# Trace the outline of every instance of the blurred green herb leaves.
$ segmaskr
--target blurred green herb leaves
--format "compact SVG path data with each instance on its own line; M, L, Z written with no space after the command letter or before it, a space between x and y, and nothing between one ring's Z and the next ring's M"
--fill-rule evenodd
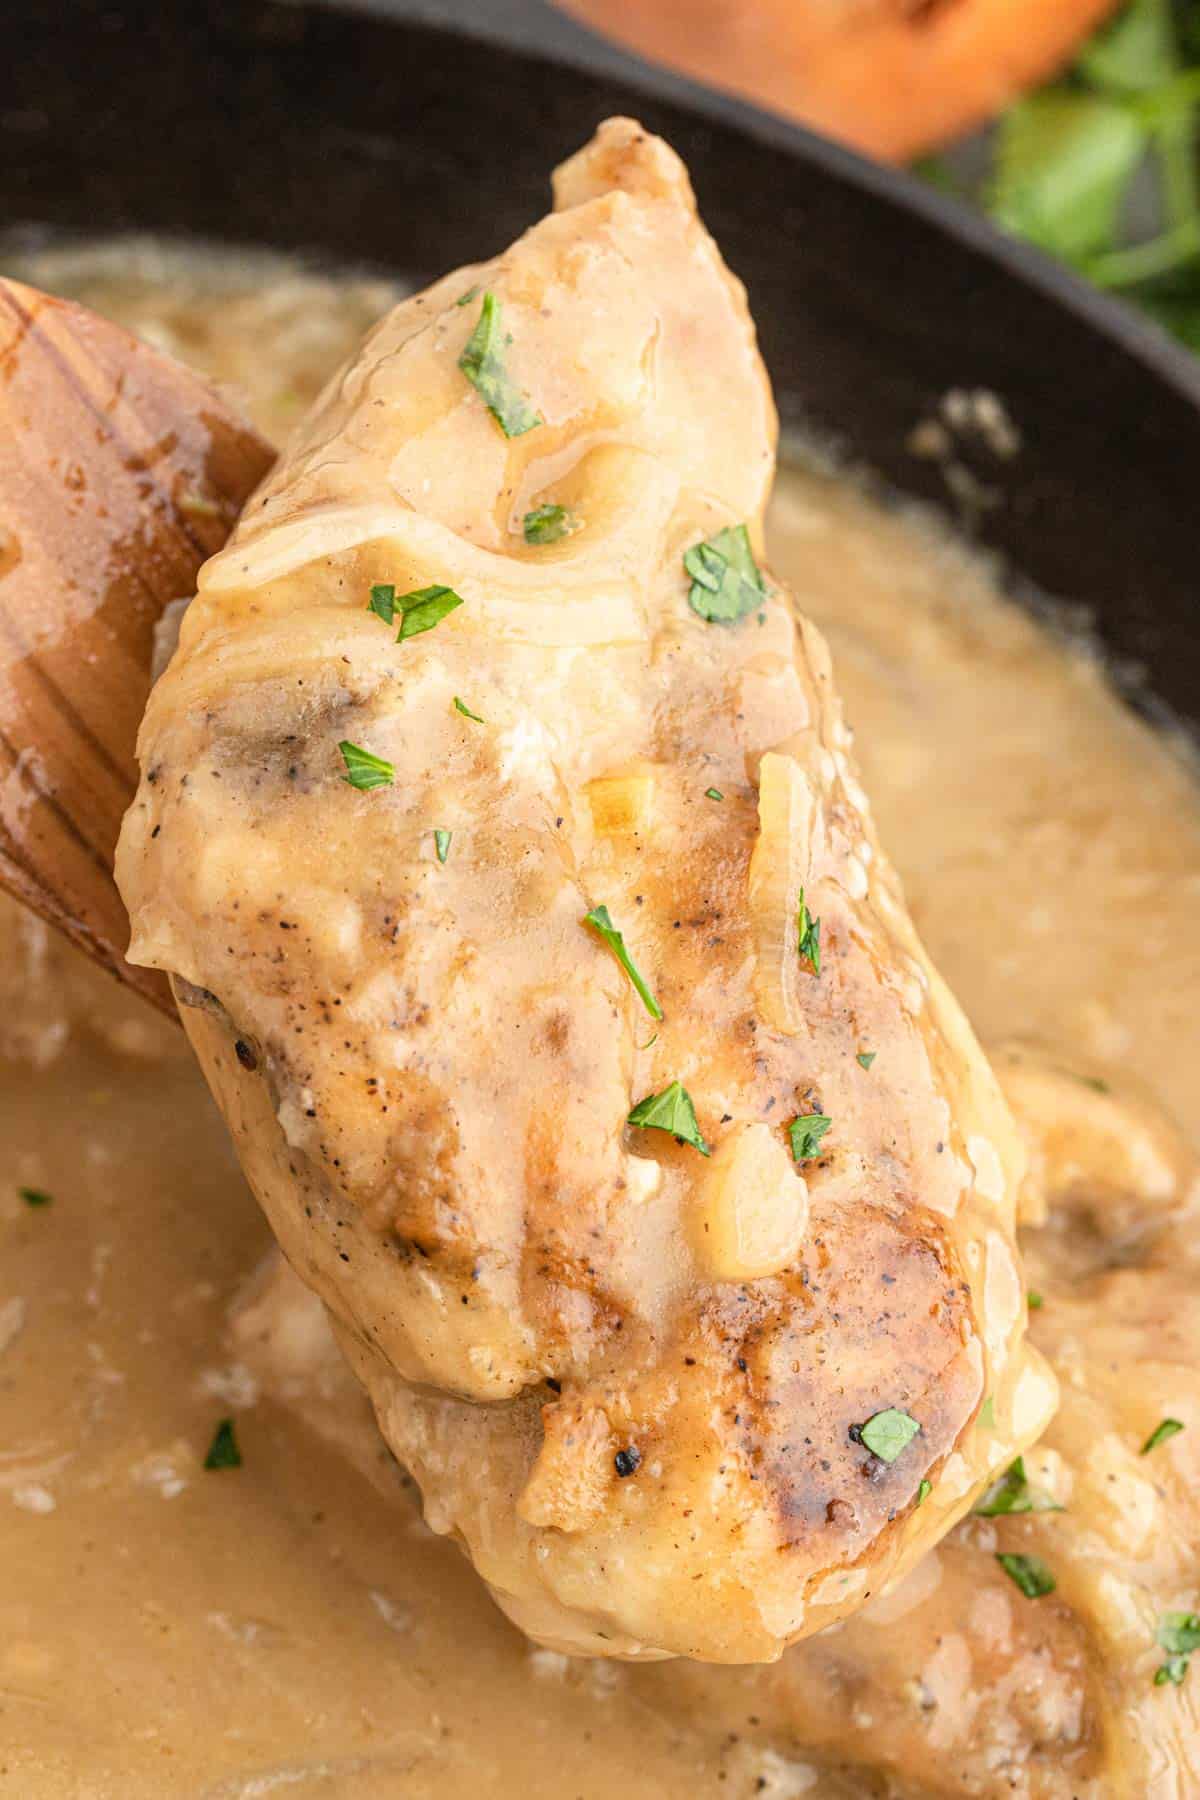
M956 158L923 164L920 171L939 186L983 205L1000 226L1065 260L1097 284L1143 307L1164 327L1200 352L1200 0L1130 0L1112 24L1095 37L1063 79L1016 102L995 128L987 172L978 180L959 175Z

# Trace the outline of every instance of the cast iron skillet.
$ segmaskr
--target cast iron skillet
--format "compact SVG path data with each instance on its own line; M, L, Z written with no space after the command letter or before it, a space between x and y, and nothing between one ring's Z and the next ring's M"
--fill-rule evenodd
M814 428L899 491L944 501L942 475L907 448L911 431L950 387L987 388L1003 395L1025 448L1009 463L976 446L975 472L1002 497L979 521L979 536L1048 594L1089 603L1117 663L1144 665L1153 692L1179 715L1200 720L1200 367L1134 319L952 205L769 115L636 65L551 19L534 0L498 0L487 23L488 0L374 0L389 17L244 0L5 0L0 93L0 207L9 226L31 222L101 232L131 228L243 240L388 266L421 283L455 264L495 251L545 209L547 171L609 112L632 112L671 140L690 164L705 218L748 290L786 423ZM547 34L566 46L569 60L545 60L523 47ZM420 21L432 9L460 22L456 29ZM488 41L500 12L509 42Z

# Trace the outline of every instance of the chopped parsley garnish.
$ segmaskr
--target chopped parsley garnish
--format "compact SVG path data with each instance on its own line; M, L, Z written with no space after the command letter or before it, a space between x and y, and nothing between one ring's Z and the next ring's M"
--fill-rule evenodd
M477 723L485 723L484 719L467 707L460 697L454 696L453 704L456 711L465 717Z
M1168 1684L1181 1685L1188 1671L1190 1655L1200 1648L1200 1613L1169 1612L1163 1615L1156 1630L1156 1642L1168 1652L1168 1659L1156 1671L1154 1681L1156 1686Z
M1042 1309L1045 1303L1044 1298L1040 1291L1031 1289L1027 1293L1027 1306L1030 1311L1038 1310Z
M658 1021L663 1018L662 1010L626 948L621 931L614 926L606 906L602 905L590 910L582 922L593 927L603 939L622 967L651 1017Z
M873 1051L857 1053L856 1060L862 1069L868 1071L870 1070L876 1057L877 1053Z
M462 597L446 585L434 584L405 595L397 604L402 610L402 619L397 641L402 642L411 637L422 634L436 626L451 612L463 604Z
M788 1127L794 1161L817 1159L822 1153L820 1147L821 1141L834 1122L830 1116L817 1113L797 1116Z
M1144 1457L1160 1445L1185 1429L1183 1422L1167 1416L1158 1425L1146 1440L1139 1453Z
M1046 1563L1038 1556L1009 1553L996 1553L996 1559L1005 1572L1026 1598L1034 1599L1048 1595L1056 1590L1056 1579Z
M465 306L471 302L479 294L480 290L479 285L474 285L464 292L455 302L456 306L461 307Z
M978 1420L980 1426L985 1429L994 1430L996 1425L993 1395L987 1395L984 1400L979 1411Z
M803 888L799 892L797 912L797 953L801 960L807 960L815 977L820 975L820 919L813 919L808 909Z
M17 1192L20 1199L28 1206L32 1208L39 1208L46 1207L52 1204L52 1196L46 1191L28 1186L18 1186Z
M558 504L545 504L526 513L523 522L524 541L531 546L540 546L555 543L575 528L574 516L567 508Z
M709 1157L711 1152L699 1129L693 1102L686 1089L676 1080L660 1093L648 1096L636 1105L628 1115L627 1124L643 1128L664 1130Z
M974 1510L978 1516L993 1517L1029 1513L1039 1513L1065 1510L1050 1495L1028 1481L1023 1458L1019 1456L995 1483L987 1490Z
M714 801L723 801L724 797L723 793L715 787L709 787L705 792L705 797Z
M857 1429L857 1437L874 1456L889 1464L893 1463L921 1430L919 1423L904 1411L894 1408L888 1408L874 1415Z
M394 623L397 610L402 616L397 642L419 635L435 627L445 617L463 603L462 597L449 587L442 584L433 584L397 597L394 584L377 584L372 586L367 609L389 626Z
M500 303L490 290L484 292L479 319L459 359L458 367L476 389L506 437L512 439L544 423L506 370L505 352L511 338L503 333Z
M394 584L376 584L371 587L368 609L390 627L394 621L396 591Z
M451 830L441 829L435 829L433 834L437 859L440 864L445 864L447 859L453 834Z
M688 597L690 606L701 617L710 622L733 622L760 607L765 591L761 575L754 558L746 525L725 528L689 549L683 559L685 570L692 579Z
M347 770L342 779L358 790L367 791L393 783L395 771L392 763L349 741L341 741L338 746Z
M242 1467L242 1457L236 1439L233 1419L225 1418L219 1422L204 1460L204 1470L219 1470Z
M923 1505L932 1490L932 1485L928 1478L923 1478L919 1485L917 1497L915 1504L918 1508Z
M1193 349L1200 349L1200 184L1197 180L1197 59L1200 54L1200 14L1194 0L1130 0L1059 81L1021 98L998 122L986 177L967 183L1002 225L1068 261L1102 287L1138 304ZM928 172L961 191L956 171L938 161ZM1158 201L1143 210L1137 202L1150 191Z

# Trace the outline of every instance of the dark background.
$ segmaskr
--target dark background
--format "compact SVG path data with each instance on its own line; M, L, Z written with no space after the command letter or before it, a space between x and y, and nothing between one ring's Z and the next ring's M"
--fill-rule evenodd
M953 386L1002 394L1025 447L1007 463L968 436L962 459L997 498L977 519L978 536L1049 595L1088 602L1119 667L1146 666L1157 694L1181 714L1200 715L1197 488L1200 471L1200 365L1044 259L904 176L867 164L787 123L640 66L532 0L375 0L371 17L251 0L7 0L5 39L14 50L0 66L0 197L9 229L33 222L81 230L157 230L271 244L400 270L418 282L499 248L545 208L548 170L612 111L632 111L669 137L689 162L707 221L748 287L786 425L814 432L891 487L945 504L947 491L937 467L910 454L910 432ZM473 36L463 39L430 20L469 19Z

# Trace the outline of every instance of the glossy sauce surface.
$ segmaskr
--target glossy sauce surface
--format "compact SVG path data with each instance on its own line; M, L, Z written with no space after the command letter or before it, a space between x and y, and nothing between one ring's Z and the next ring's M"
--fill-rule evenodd
M1143 1576L1151 1622L1145 1653L1107 1638L1077 1591L1038 1615L991 1576L994 1525L971 1521L918 1570L921 1632L894 1595L879 1616L770 1671L629 1670L534 1653L494 1609L452 1543L433 1538L303 1306L232 1312L270 1246L183 1041L5 909L0 1141L0 1794L27 1795L480 1795L876 1794L1194 1794L1195 1687L1153 1689L1153 1607L1195 1605L1197 1446L1194 1356L1176 1330L1196 1292L1184 1233L1171 1267L1126 1272L1116 1301L1085 1286L1107 1257L1103 1228L1036 1235L1033 1277L1048 1296L1033 1332L1092 1407L1093 1431L1072 1454L1085 1465L1131 1397L1107 1365L1144 1362L1125 1438L1170 1411L1196 1428L1164 1449L1158 1488L1097 1521L1091 1560L1122 1539L1131 1593ZM985 571L921 522L883 512L837 479L798 470L782 479L769 527L771 557L830 640L882 836L900 869L919 929L985 1042L1033 1038L1045 1057L1142 1089L1188 1124L1198 1077L1200 806L1183 762L1116 705L1095 667L996 598ZM243 388L262 429L279 438L389 296L381 283L333 284L268 265L240 269L127 249L63 255L15 272L85 300ZM205 1472L204 1454L220 1418L235 1417L243 1467ZM1145 1712L1153 1755L1115 1743L1106 1718ZM995 1701L1000 1653L1014 1670L1011 1696ZM1166 1534L1180 1554L1164 1569L1155 1536ZM18 1186L52 1194L51 1206L30 1207ZM1095 1476L1133 1477L1120 1458Z

